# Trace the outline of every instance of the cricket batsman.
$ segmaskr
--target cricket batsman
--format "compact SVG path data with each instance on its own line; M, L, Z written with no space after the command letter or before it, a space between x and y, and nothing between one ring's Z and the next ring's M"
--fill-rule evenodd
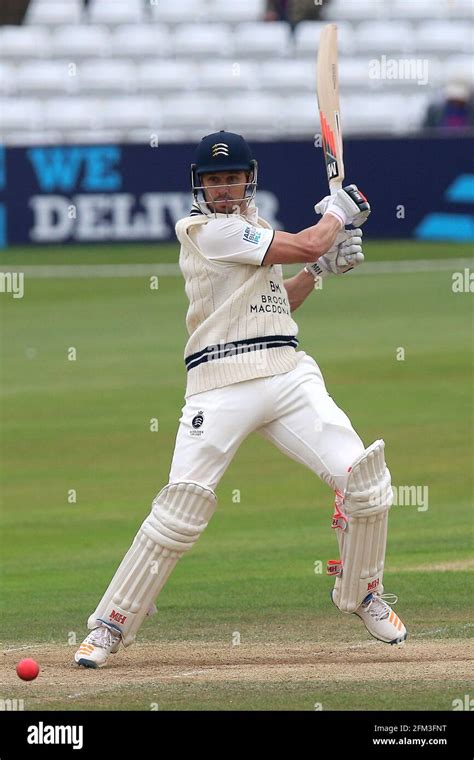
M391 477L384 458L384 441L379 439L366 448L347 417L328 394L318 363L298 347L298 328L292 314L326 277L344 273L363 263L361 226L370 214L369 202L353 184L316 203L315 210L321 217L315 225L294 234L273 229L258 213L255 203L258 166L244 137L222 130L201 139L191 171L193 205L189 216L177 222L176 233L181 245L179 262L189 303L186 321L189 337L184 353L187 376L186 392L167 484L158 493L132 544L88 622L89 633L74 656L77 664L90 668L104 666L110 654L132 644L144 619L156 611L155 601L179 559L194 546L216 510L216 488L242 442L254 430L294 460L308 466L336 495L332 525L338 539L340 558L328 562L328 573L335 578L331 596L335 607L343 613L357 615L373 637L391 645L406 640L407 629L389 605L382 585L387 533L387 519L392 500ZM283 280L282 264L305 264L297 276Z

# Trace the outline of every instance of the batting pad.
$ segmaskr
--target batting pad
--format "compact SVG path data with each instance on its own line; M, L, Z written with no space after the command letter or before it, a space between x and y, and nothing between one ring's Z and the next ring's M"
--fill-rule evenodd
M382 583L386 548L388 513L393 501L390 473L385 463L384 454L384 440L378 440L371 445L353 464L350 470L343 503L341 510L346 517L345 526L338 527L338 537L341 554L342 566L341 572L336 579L333 597L334 601L341 611L350 613L355 611L370 592L384 593Z
M147 614L154 609L154 602L180 557L192 548L206 527L216 508L217 499L213 491L194 482L186 481L169 484L161 490L153 501L151 512L142 525L94 613L88 618L88 627L92 629L104 622L120 630L123 644L127 646L133 643L139 628Z

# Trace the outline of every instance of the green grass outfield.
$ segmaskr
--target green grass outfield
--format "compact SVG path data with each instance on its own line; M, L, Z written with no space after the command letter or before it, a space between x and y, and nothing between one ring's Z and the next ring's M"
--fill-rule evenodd
M217 488L218 510L193 551L179 563L159 598L159 611L141 630L139 644L113 659L113 685L106 671L80 672L71 664L75 645L85 634L85 622L145 516L155 494L166 482L186 384L183 357L187 301L180 276L160 276L158 290L150 290L148 276L125 278L26 278L24 299L0 292L2 433L1 444L2 637L8 674L0 687L0 698L25 698L25 709L152 709L244 709L313 710L316 703L324 709L451 710L452 701L470 692L467 640L472 634L472 364L472 293L453 293L449 260L469 257L471 247L391 241L367 243L367 261L433 260L427 271L356 274L330 279L296 313L301 348L318 360L331 394L349 416L366 445L383 436L394 485L428 487L428 509L397 505L391 509L385 588L401 597L396 609L411 632L406 647L397 650L372 640L358 619L337 612L328 598L332 583L314 564L338 556L331 526L332 494L312 473L254 434L243 444ZM177 246L142 246L9 249L0 253L0 264L18 268L34 264L151 263L177 261ZM43 670L36 681L25 685L14 676L14 663L23 656L37 657ZM159 418L159 432L150 432L150 418ZM67 361L70 346L77 350L77 361ZM67 500L70 488L77 492L75 504ZM399 347L405 350L405 361L396 360Z
M131 244L109 244L71 245L66 247L41 245L28 247L13 246L6 249L0 249L0 263L4 266L20 262L24 265L43 264L52 264L129 263L136 261L141 263L174 262L178 259L179 249L174 245ZM473 257L473 247L468 243L455 244L447 242L416 242L401 240L374 241L364 238L364 249L368 261L424 259L444 259L464 257Z

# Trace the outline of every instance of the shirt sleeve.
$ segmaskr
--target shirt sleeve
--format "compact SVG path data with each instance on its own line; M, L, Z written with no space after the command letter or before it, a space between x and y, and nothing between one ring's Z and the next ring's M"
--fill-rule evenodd
M254 226L241 217L235 216L211 219L207 223L196 228L193 232L193 239L202 254L211 261L219 261L225 263L251 264L257 266L261 265L274 236L274 230Z

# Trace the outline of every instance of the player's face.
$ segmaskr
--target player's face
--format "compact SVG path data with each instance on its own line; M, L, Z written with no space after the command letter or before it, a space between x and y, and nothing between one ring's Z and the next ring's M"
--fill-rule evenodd
M242 205L248 203L244 200L245 192L245 187L248 180L246 171L222 171L224 172L204 173L201 177L201 182L205 189L205 195L206 201L210 209L216 213L231 213L240 212Z

